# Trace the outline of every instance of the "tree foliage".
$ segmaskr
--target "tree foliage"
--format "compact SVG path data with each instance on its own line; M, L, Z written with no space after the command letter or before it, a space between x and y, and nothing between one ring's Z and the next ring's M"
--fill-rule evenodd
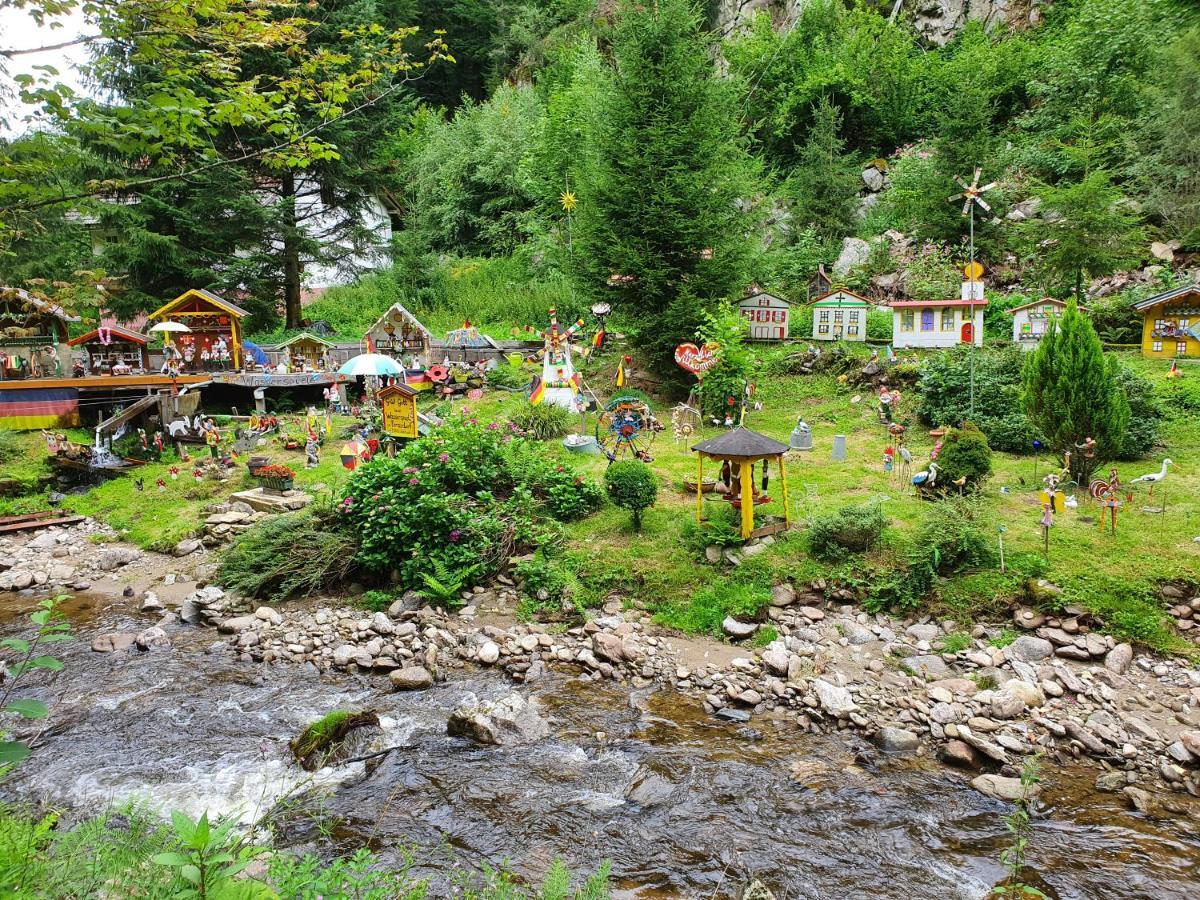
M1046 333L1026 362L1022 376L1022 401L1027 417L1045 437L1049 447L1059 455L1071 451L1071 476L1081 484L1086 484L1095 468L1103 461L1115 457L1122 449L1130 416L1130 405L1117 381L1117 363L1114 357L1106 357L1093 327L1072 300L1061 317L1052 320ZM1089 455L1084 448L1090 439L1095 441L1094 451Z

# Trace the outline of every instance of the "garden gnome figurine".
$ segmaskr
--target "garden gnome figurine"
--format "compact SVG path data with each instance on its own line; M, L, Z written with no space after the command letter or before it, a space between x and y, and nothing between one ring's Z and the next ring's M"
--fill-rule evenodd
M813 441L810 428L804 421L802 417L798 417L796 426L790 436L789 442L791 449L799 451L811 451L813 448Z
M319 465L320 460L319 455L319 442L316 433L311 427L307 433L305 448L306 458L306 468L314 468Z

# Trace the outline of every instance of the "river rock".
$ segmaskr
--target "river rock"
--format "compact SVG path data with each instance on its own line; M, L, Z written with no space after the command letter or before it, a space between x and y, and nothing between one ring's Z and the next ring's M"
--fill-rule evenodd
M906 753L915 751L919 746L920 741L917 735L910 731L892 726L886 726L880 730L876 736L876 743L883 751Z
M773 586L772 591L771 605L775 607L786 607L796 602L797 597L794 586L786 582Z
M906 633L915 640L920 641L932 642L942 635L942 631L940 627L934 624L918 624L910 626L906 629Z
M96 636L91 645L91 649L96 652L104 653L121 651L131 648L135 642L135 635L119 633L107 633Z
M532 742L545 738L549 733L549 725L539 713L535 702L525 700L521 695L514 693L498 700L474 705L465 703L452 713L447 724L447 733L452 736L465 737L485 745L507 745Z
M631 647L620 637L614 633L601 631L592 635L592 651L599 658L617 664L633 660L636 656Z
M744 623L737 620L731 616L727 616L722 623L722 629L728 635L737 639L745 638L754 634L757 630L759 626L754 623Z
M337 667L345 667L349 665L358 652L358 648L354 645L348 644L341 644L333 650L332 657L333 665Z
M1102 773L1096 778L1095 785L1096 791L1107 793L1115 793L1122 790L1125 787L1127 780L1125 773L1115 771Z
M886 177L876 166L870 166L862 171L861 175L862 179L868 190L873 193L877 193L883 190L886 185Z
M675 789L675 785L658 774L650 770L640 769L635 775L635 779L624 795L626 801L643 807L656 806L669 801Z
M791 657L787 650L774 644L761 654L763 662L767 669L774 674L784 677L788 675L790 661Z
M1180 733L1178 737L1179 742L1191 753L1195 756L1200 757L1200 730L1193 730L1189 729Z
M201 549L203 545L200 540L192 538L188 538L177 543L173 551L174 556L179 557L187 556Z
M143 650L165 649L170 647L170 640L164 629L158 626L153 626L140 632L136 636L135 641L138 647Z
M400 691L425 689L433 685L433 676L425 668L418 666L410 666L391 671L389 676L393 689Z
M866 644L875 640L876 636L866 627L852 621L844 623L841 627L843 635L849 644L858 646Z
M138 559L141 555L140 551L131 548L117 547L102 551L96 563L99 569L106 572L113 571Z
M219 632L227 634L239 633L253 627L259 620L253 615L245 615L243 616L233 617L220 621L217 627Z
M153 613L160 612L165 608L164 605L155 592L151 591L146 591L139 609L143 612Z
M822 679L817 679L812 682L812 687L823 710L832 715L840 717L845 716L858 709L849 691L845 688L835 685Z
M930 678L943 678L951 674L949 667L940 656L930 655L919 655L904 658L900 660L900 666L910 673L919 677Z
M1019 660L1023 662L1032 663L1038 662L1051 656L1054 652L1054 645L1048 640L1030 635L1022 635L1006 648L1005 652L1006 658Z
M486 665L493 665L499 660L500 654L500 648L494 641L488 640L481 645L477 653L477 658L480 663Z
M975 749L965 742L955 739L947 742L939 751L939 758L945 763L952 766L973 770L979 769L981 764L981 757Z
M993 798L1014 802L1027 798L1035 797L1040 791L1040 787L1035 784L1026 786L1017 778L1010 778L992 774L984 774L977 777L971 781L971 785L977 790Z
M1131 645L1127 643L1122 643L1117 645L1105 655L1104 665L1106 669L1117 674L1123 674L1128 670L1133 658L1133 651Z

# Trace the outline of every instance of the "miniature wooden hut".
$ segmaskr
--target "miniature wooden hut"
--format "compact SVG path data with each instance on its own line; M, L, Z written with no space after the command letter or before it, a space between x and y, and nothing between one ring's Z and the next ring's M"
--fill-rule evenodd
M752 285L747 295L739 304L739 313L749 324L749 339L763 341L781 341L789 338L789 327L790 306L787 301L765 291L757 285Z
M149 368L148 336L117 325L100 327L69 341L69 346L86 351L88 355L88 363L85 367L89 374L128 374L135 371L143 371Z
M231 368L236 371L241 368L243 334L240 321L249 315L248 311L203 289L192 289L157 309L147 317L149 322L177 321L187 326L190 331L181 334L173 341L181 356L184 370L219 370Z
M396 303L373 324L364 337L368 352L386 355L398 360L416 357L421 368L431 364L432 335L426 327L401 305Z
M334 345L322 338L307 332L302 332L269 349L287 354L290 358L292 366L302 369L306 366L315 371L323 368L322 363L327 357L328 350Z
M691 447L698 453L696 509L697 524L703 520L703 477L705 457L722 463L722 479L728 488L727 499L740 509L742 539L748 539L785 530L790 526L790 514L784 456L789 449L787 445L746 428L739 427ZM768 525L756 530L754 526L754 505L770 501L766 491L769 475L769 466L773 460L778 466L784 511L784 522L780 525ZM761 492L755 477L755 466L759 467L762 488Z
M0 287L0 379L12 379L45 376L50 377L69 371L68 324L80 321L78 317L67 314L63 308L49 300L38 297L20 288Z
M1200 357L1200 283L1181 287L1149 297L1135 304L1134 308L1143 314L1144 322L1141 346L1143 356L1149 358Z

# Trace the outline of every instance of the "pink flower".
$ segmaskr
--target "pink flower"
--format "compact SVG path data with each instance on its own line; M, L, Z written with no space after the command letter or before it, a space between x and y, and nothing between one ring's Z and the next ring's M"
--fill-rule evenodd
M450 531L449 538L451 542L457 542L461 536L461 532L457 529Z
M420 483L417 478L413 477L414 478L410 478L409 483L410 486L416 486Z
M439 462L446 463L450 461L450 454L443 452L438 457Z
M497 430L499 426L496 422L492 422L487 425L487 430Z

